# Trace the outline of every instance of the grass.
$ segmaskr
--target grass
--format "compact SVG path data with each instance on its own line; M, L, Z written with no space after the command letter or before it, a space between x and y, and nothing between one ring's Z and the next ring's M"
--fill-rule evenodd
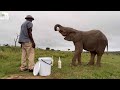
M48 77L37 76L33 76L33 74L27 71L23 72L20 72L19 69L20 64L21 60L21 48L19 47L7 47L1 46L0 49L0 77L1 79L5 79L12 76L16 75L19 76L24 76L21 78L35 78L39 79L40 78L48 79L120 79L120 54L116 53L109 53L108 55L104 54L102 58L102 65L101 67L93 66L89 66L85 65L88 63L89 57L90 59L89 53L82 53L82 65L80 66L75 66L77 67L72 66L72 67L70 66L71 60L73 56L73 52L67 51L56 51L37 49L35 51L35 62L37 62L38 58L41 57L49 57L53 56L54 58L54 64L51 68L51 75L47 76ZM57 62L60 55L62 63L62 68L60 69L57 68Z

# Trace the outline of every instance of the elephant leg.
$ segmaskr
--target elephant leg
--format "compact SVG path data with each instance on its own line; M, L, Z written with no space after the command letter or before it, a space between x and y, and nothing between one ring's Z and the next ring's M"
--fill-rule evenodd
M78 65L81 65L81 53L79 53L78 58Z
M101 58L103 54L97 54L97 60L96 65L100 67L101 65Z
M82 52L83 48L81 42L76 42L75 44L74 42L75 48L75 52L74 56L72 60L72 65L76 66L77 64L76 65L76 60L77 58L80 64L81 62L81 54L80 53Z
M89 62L88 65L94 65L94 60L96 53L94 52L89 52L91 53L91 57Z
M78 50L76 51L75 52L74 56L72 60L72 64L73 66L77 66L76 61L77 58L78 60L79 51Z

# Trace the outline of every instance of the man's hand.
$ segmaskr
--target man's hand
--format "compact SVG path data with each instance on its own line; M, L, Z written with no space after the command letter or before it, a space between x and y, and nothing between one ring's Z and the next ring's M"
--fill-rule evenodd
M32 43L32 47L35 48L35 44L32 36L32 28L29 28L28 30L28 34L30 39Z
M35 43L32 43L32 47L35 48L36 44L35 46Z

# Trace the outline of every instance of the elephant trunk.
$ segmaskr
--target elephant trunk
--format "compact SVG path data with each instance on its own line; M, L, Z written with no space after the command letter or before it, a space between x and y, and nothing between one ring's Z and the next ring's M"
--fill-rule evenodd
M58 30L57 29L58 26L59 28L62 27L60 24L56 24L54 27L55 32L56 31L60 31Z

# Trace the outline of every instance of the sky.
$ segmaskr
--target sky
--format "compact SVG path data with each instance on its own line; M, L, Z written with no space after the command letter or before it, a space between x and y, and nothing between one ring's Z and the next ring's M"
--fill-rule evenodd
M99 29L100 30L105 34L108 39L108 51L120 51L120 11L0 11L0 14L3 13L3 12L8 14L9 18L10 19L2 19L0 18L0 45L6 44L13 45L14 45L14 37L15 39L18 33L19 36L21 24L25 21L26 14L27 15L31 15L33 16L35 20L33 22L33 37L36 44L36 47L46 49L44 48L49 47L50 49L61 50L65 50L65 51L69 49L72 51L74 50L74 46L72 41L68 41L64 40L64 38L59 32L55 32L54 29L54 25L56 24L60 24L63 26L69 27L82 31L87 31L95 29ZM17 42L17 46L20 46L19 42L18 44ZM1 15L0 16L1 17L2 17Z

